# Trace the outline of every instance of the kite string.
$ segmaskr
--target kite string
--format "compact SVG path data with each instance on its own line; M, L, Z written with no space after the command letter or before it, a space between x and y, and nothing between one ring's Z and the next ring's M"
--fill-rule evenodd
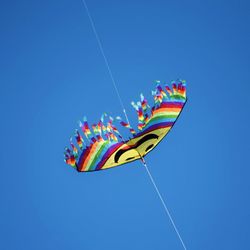
M82 0L82 2L85 8L93 31L98 44L100 50L104 60L109 74L115 90L119 100L120 104L122 108L127 121L129 124L129 121L124 105L120 95L115 81L108 61L105 55L102 44L96 29L95 26L94 22L87 5L85 0Z
M150 172L144 159L145 158L142 158L142 162L152 183L158 195L165 210L165 211L169 218L180 241L184 249L187 250L187 249L178 230L170 213L169 210L166 205L158 188Z
M90 12L86 3L85 0L82 0L82 4L83 3L85 8L93 30L95 36L100 50L105 62L107 68L111 79L115 90L119 100L120 104L122 108L127 121L129 124L129 120L122 100L120 95L115 81L111 70L107 59L105 55L101 41L95 27L95 25L90 13ZM142 161L153 185L158 195L167 214L171 222L178 237L179 238L184 249L187 250L179 232L176 226L168 209L154 180L143 158L141 159L144 161Z

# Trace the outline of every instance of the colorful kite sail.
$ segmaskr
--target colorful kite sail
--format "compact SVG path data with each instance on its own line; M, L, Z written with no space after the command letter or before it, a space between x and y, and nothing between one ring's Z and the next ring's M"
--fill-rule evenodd
M98 123L89 127L86 116L79 124L86 138L86 142L77 129L75 135L76 147L71 140L70 144L72 149L66 148L64 153L65 157L65 162L73 167L80 172L96 171L111 168L117 166L140 159L152 150L167 134L173 126L180 114L186 102L186 85L184 80L179 80L172 83L171 88L166 84L163 88L158 81L156 88L152 93L154 100L154 104L151 109L145 97L141 94L140 102L136 103L132 102L132 106L136 109L138 117L138 132L127 122L124 122L119 116L115 119L104 114ZM130 131L132 138L126 140L122 137L120 132L113 123L117 122ZM105 117L109 120L105 123Z

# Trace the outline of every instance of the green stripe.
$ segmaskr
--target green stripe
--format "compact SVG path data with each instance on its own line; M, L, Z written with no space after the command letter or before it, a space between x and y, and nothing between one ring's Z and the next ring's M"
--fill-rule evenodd
M175 100L173 99L180 100L184 100L185 102L186 98L179 94L174 94L176 95L171 95L171 100Z
M109 143L109 141L105 141L99 149L97 153L96 153L94 158L89 167L88 166L88 170L94 170L91 168L94 168L92 167L96 165L95 164L99 156L102 152L104 147Z
M156 114L153 118L150 119L146 126L147 126L152 123L156 121L157 121L169 118L175 118L177 117L179 113L178 111L178 114L174 115L161 115L161 113Z

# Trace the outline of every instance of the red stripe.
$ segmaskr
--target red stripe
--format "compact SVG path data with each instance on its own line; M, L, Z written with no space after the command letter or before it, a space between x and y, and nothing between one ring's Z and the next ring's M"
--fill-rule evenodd
M84 163L87 158L88 154L89 154L91 149L93 145L92 143L90 147L89 145L88 149L87 147L85 151L83 151L81 155L77 165L78 165L78 171L82 171L83 169L83 167Z

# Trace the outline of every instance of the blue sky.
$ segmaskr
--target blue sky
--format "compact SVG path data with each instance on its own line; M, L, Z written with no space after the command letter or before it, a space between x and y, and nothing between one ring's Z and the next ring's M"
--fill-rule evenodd
M116 115L123 114L83 6L80 0L28 1L0 1L0 61L1 143L0 220L0 248L4 250L40 249L123 250L131 249L142 250L182 249L180 244L143 167L137 162L114 169L81 175L63 163L63 151L71 134L77 126L77 121L86 115L91 122L97 121L103 111ZM205 1L141 1L93 0L87 2L130 119L135 120L135 114L130 104L130 100L136 100L141 92L149 98L154 80L170 81L179 77L188 81L188 102L178 121L169 135L146 159L149 167L165 200L188 249L197 250L237 249L246 250L250 249L249 152L249 83L250 1L233 0Z

